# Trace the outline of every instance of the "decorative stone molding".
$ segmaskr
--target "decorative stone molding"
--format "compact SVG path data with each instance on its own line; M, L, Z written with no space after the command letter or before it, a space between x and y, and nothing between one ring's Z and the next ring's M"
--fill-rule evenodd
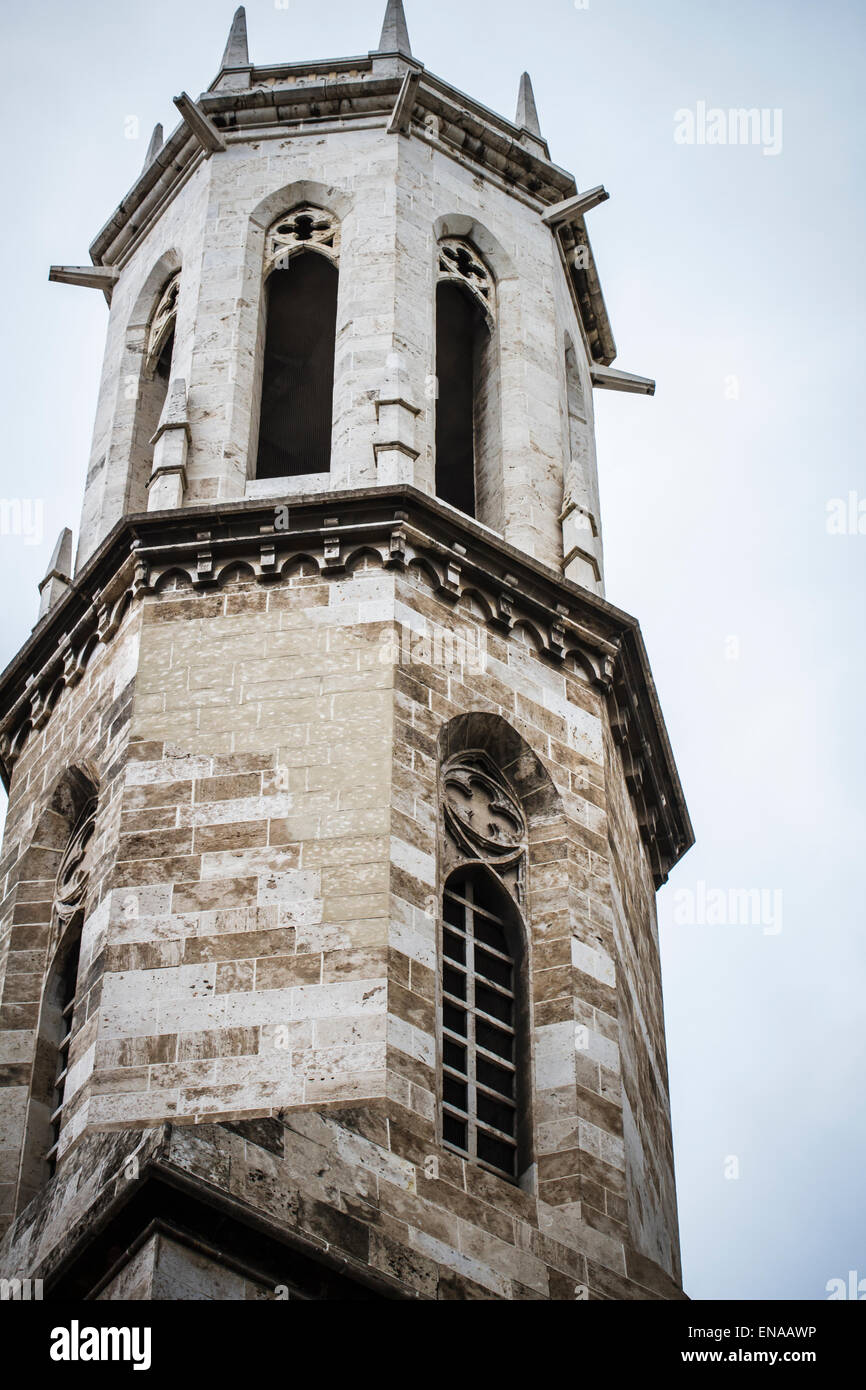
M459 237L446 237L439 242L438 272L440 280L452 280L464 286L480 305L491 327L495 322L495 287L491 272L479 254L469 242Z
M159 299L148 333L146 353L146 365L151 372L155 367L163 347L176 322L181 272L177 270L166 284Z
M446 846L445 865L446 876L461 863L481 861L494 870L518 902L522 901L527 841L527 825L520 803L491 759L480 750L470 750L455 755L443 765L440 776L440 791L445 832L449 842Z
M324 209L304 204L278 219L269 230L266 242L265 275L274 269L283 268L296 255L304 251L314 250L326 256L335 263L339 263L340 239L340 223L334 214Z
M112 641L130 607L146 596L158 597L167 578L203 590L218 588L224 576L245 564L256 583L283 582L300 557L324 579L351 572L356 563L378 555L383 567L419 574L436 595L453 605L470 598L492 630L523 633L541 657L597 691L608 703L614 746L619 750L658 886L694 839L638 626L631 617L486 533L468 518L463 522L447 507L410 487L353 491L291 500L290 529L276 529L279 508L261 503L225 504L144 515L121 522L31 638L0 680L0 770L7 784L13 767L35 726L45 723L64 689L80 679L97 648Z
M52 913L52 949L61 940L70 922L83 908L88 888L90 873L88 850L95 828L97 803L94 797L85 806L74 827L64 852L56 880Z
M220 76L196 105L209 124L230 143L257 138L258 131L282 127L288 135L299 129L342 130L355 120L365 127L379 119L386 129L391 122L405 82L410 59L382 60L371 57L255 67L245 72L244 90L227 89ZM541 212L578 195L573 176L550 161L546 145L535 137L529 141L514 123L458 92L425 68L421 83L415 88L410 112L401 107L401 127L431 144ZM157 158L146 165L131 191L89 248L96 265L116 278L127 254L196 164L207 156L185 120L170 134ZM583 219L563 227L563 253L571 254L579 238L582 269L573 272L574 288L594 360L610 364L617 352Z
M456 756L447 763L442 772L445 823L456 844L471 858L481 858L501 871L516 862L522 853L526 832L525 820L520 805L497 770L483 752L472 751Z

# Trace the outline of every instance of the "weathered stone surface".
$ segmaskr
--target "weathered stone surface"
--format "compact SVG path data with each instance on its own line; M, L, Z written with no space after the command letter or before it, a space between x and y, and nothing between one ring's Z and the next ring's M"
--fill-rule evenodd
M604 602L590 366L613 352L596 282L575 277L541 211L574 192L572 180L548 161L527 79L517 128L456 95L411 62L402 4L389 4L380 51L334 72L248 69L242 10L235 19L220 81L196 106L208 158L182 130L156 149L133 192L95 243L97 264L112 271L111 313L74 585L52 593L42 622L0 682L0 763L12 782L0 873L0 1223L0 1274L44 1278L49 1295L138 1300L370 1297L509 1300L680 1297L680 1269L654 893L692 835L636 623ZM513 963L522 1129L513 1183L443 1141L441 893L448 873L464 864L492 866L522 932ZM267 269L299 248L300 228L340 268L330 473L254 479ZM469 244L491 333L481 411L477 521L432 498L435 488L435 301L443 254ZM81 912L81 957L61 1056L56 977L60 918ZM86 846L74 839L85 788L96 792ZM154 382L170 330L175 339L162 402ZM51 1120L58 1058L64 1062L62 1107ZM449 796L457 785L472 801L461 821ZM220 1250L208 1242L214 1211L220 1213Z

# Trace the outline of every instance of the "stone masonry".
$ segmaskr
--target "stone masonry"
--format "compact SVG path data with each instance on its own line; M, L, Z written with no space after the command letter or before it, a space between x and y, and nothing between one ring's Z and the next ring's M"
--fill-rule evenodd
M252 68L240 11L219 77L197 105L205 135L185 121L155 155L91 249L112 305L74 583L62 589L0 681L0 763L11 794L0 871L0 1278L44 1278L47 1298L237 1300L279 1298L517 1299L682 1298L655 893L693 837L637 623L604 599L591 389L615 352L590 252L574 269L573 236L588 244L579 211L563 236L538 215L578 193L571 177L551 163L530 102L517 128L435 79L410 54L401 3L390 0L379 52L338 63ZM526 826L527 859L519 900L525 936L528 1161L513 1183L443 1142L440 955L445 829L442 766L463 752L496 766ZM339 288L331 473L287 479L253 478L269 238L277 221L299 204L325 208L338 230ZM501 448L484 481L485 515L469 518L435 497L435 297L438 245L455 236L473 245L495 280L495 365ZM53 1055L45 1020L62 882L81 807L93 793L96 810L81 862L81 946L57 1155L45 1169ZM179 271L172 381L155 443L142 453L140 418L154 303Z

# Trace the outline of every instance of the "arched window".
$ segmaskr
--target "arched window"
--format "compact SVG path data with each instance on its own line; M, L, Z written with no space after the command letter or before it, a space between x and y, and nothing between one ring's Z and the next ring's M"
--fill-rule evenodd
M256 478L290 477L330 471L337 313L339 226L333 215L321 209L304 206L276 222L267 236L266 324L261 384L261 403L256 471Z
M588 422L584 388L574 346L570 339L566 336L565 349L566 402L568 420L567 440L569 455L564 472L564 505L575 503L590 519L593 528L597 533L597 523L591 486L592 462L590 455L591 432Z
M441 991L442 1143L512 1181L517 1181L522 1171L522 1127L526 1110L524 1088L526 1020L522 1001L524 970L522 943L523 927L509 894L484 868L453 872L444 889L442 916Z
M95 827L96 801L92 796L86 803L75 824L63 855L56 881L51 930L53 957L47 973L40 1012L38 1045L41 1065L37 1066L32 1099L45 1118L43 1158L45 1179L52 1176L56 1168L60 1136L64 1118L71 1045L75 1028L79 989L79 967L85 900L89 881L90 847Z
M136 471L146 486L153 457L153 442L167 398L171 376L181 272L175 272L164 286L156 305L147 333L144 364L138 388L138 398L133 445L133 461L140 460ZM133 508L144 505L144 497L130 498Z
M466 749L446 760L440 774L440 792L443 814L443 859L445 875L440 926L440 1034L439 1038L442 1144L516 1183L529 1166L531 1147L528 1097L529 1039L526 934L519 906L526 892L527 826L520 801L496 764L481 749Z
M68 1070L79 969L82 921L80 915L75 921L48 977L43 1003L44 1027L43 1037L54 1044L54 1076L49 1119L49 1146L45 1158L48 1176L53 1175L56 1166Z
M498 373L495 369L495 294L492 274L471 244L459 238L445 238L439 245L438 281L436 295L436 495L467 514L495 526L498 506L495 466L499 394Z
M565 335L565 363L566 455L563 471L562 519L563 529L563 567L568 578L595 589L601 582L601 545L599 531L599 508L593 449L593 432L589 422L585 388L575 348L570 337Z

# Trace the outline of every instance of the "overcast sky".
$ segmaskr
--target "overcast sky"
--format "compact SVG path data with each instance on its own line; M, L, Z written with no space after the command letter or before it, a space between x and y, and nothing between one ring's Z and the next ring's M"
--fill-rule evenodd
M856 534L856 504L866 499L863 363L858 360L864 314L862 58L866 10L858 0L533 0L406 0L413 51L431 70L494 109L512 117L520 72L529 68L553 160L573 171L582 189L603 181L613 196L588 223L623 368L658 380L656 399L597 393L599 459L609 598L640 617L698 840L659 898L685 1289L694 1298L825 1298L828 1280L866 1274L866 1108L864 1104L864 612L866 534ZM50 0L5 11L7 62L2 88L6 209L3 221L2 498L43 504L43 535L0 534L0 665L10 660L36 620L37 586L61 526L77 526L108 314L99 292L47 284L49 263L87 264L89 243L136 178L154 122L176 125L172 95L203 90L216 73L234 6L206 0L151 0L145 5ZM253 0L247 6L252 61L264 63L365 53L377 44L385 0ZM698 143L719 130L714 110L765 111L757 143ZM762 893L745 913L737 889ZM843 498L855 528L832 509Z

